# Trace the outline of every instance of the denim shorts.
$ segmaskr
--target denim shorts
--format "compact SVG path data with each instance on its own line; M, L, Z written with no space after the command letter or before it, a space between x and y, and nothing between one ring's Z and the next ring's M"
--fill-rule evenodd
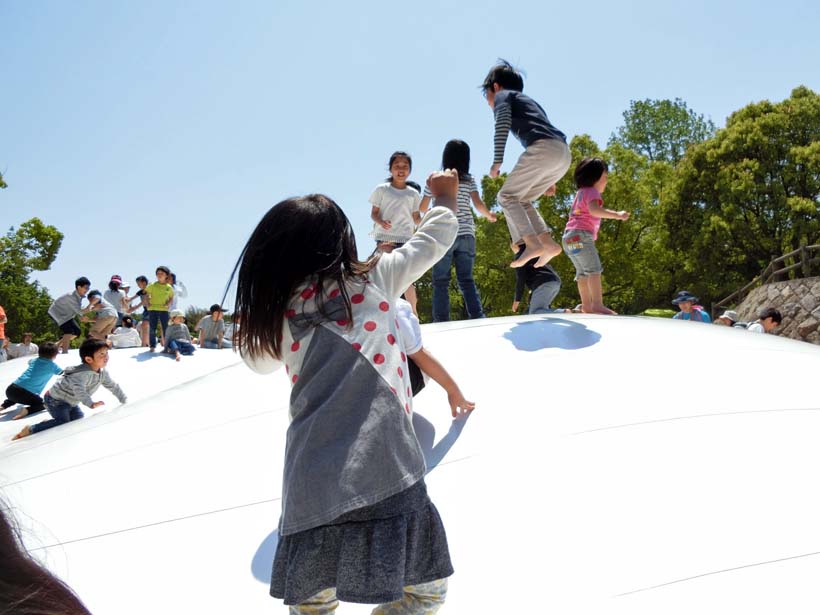
M603 270L593 236L591 232L577 229L566 229L562 238L563 249L568 256L575 267L576 271L575 281L579 278L602 273Z

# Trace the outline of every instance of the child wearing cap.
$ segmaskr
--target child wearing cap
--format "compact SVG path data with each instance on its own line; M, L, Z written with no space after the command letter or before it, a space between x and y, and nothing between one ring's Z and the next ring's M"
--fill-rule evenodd
M107 290L103 293L103 298L114 307L118 314L116 326L121 324L123 313L126 308L125 301L126 293L123 287L121 275L113 275L110 280Z
M210 308L209 315L202 318L196 328L199 333L199 343L201 348L213 349L232 348L232 342L224 338L225 330L225 323L223 317L223 310L219 304L213 304Z
M700 322L710 324L711 319L707 312L700 307L695 305L699 299L687 291L682 289L670 303L677 306L680 310L673 318L679 320Z
M111 333L116 325L118 317L117 311L111 303L102 298L102 293L98 290L92 290L88 293L89 307L89 311L95 313L95 318L92 319L86 316L81 319L85 322L94 321L88 333L88 338L95 339L106 340L107 335Z
M180 361L182 355L192 355L195 350L189 330L185 322L185 318L183 313L180 309L175 309L170 311L169 315L171 322L166 329L165 334L165 352L175 355L176 361Z

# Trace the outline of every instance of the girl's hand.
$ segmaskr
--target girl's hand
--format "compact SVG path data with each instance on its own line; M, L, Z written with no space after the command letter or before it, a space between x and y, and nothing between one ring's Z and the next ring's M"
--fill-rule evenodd
M550 197L555 195L556 193L556 185L554 184L548 188L547 189L544 193L544 196L546 196Z
M501 167L501 163L495 163L497 164L493 164L489 172L489 176L492 178L496 178L499 176Z
M463 414L470 412L475 408L475 403L470 401L466 400L460 390L458 389L448 394L448 400L451 410L452 417L457 417L459 413L457 409L461 408Z
M630 215L630 213L626 211L619 211L618 214L618 219L624 221L629 219Z
M106 403L102 401L96 401L98 402L93 402L91 406L92 409L102 406Z
M392 226L391 222L387 220L381 220L379 223L382 228L386 230L391 230Z
M513 312L517 312L517 310L519 306L519 301L514 301L512 305L511 310Z
M494 223L497 221L497 217L494 213L490 212L485 216L489 222Z

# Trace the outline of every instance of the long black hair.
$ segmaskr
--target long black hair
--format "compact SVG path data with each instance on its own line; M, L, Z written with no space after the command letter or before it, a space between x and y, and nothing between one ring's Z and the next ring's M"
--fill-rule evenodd
M460 181L464 180L469 176L470 158L470 146L465 142L458 139L454 139L447 142L443 151L441 168L444 170L451 169L456 169Z
M282 355L282 332L289 303L296 290L307 281L316 283L316 308L325 315L323 289L327 280L337 282L344 301L348 324L352 321L351 305L345 281L366 274L376 263L378 255L363 262L359 261L354 233L346 215L332 199L319 193L284 200L272 207L262 218L248 240L231 275L231 282L236 276L237 284L234 314L239 316L242 325L236 333L235 344L242 353L252 358L258 358L266 354L279 359Z
M90 612L68 586L33 559L24 549L20 535L6 502L0 501L0 578L0 614L31 615L91 615Z

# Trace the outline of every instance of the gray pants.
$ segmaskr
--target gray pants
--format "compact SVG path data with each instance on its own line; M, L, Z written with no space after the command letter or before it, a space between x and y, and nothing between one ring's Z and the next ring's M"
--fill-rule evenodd
M529 305L529 314L535 314L550 313L554 311L550 306L552 302L560 290L561 283L555 280L551 282L547 282L537 287L531 294Z
M544 139L535 142L526 149L507 178L498 196L498 201L504 211L512 241L518 243L524 235L536 235L550 231L533 204L548 188L556 183L565 175L571 164L571 154L566 143L557 139Z

